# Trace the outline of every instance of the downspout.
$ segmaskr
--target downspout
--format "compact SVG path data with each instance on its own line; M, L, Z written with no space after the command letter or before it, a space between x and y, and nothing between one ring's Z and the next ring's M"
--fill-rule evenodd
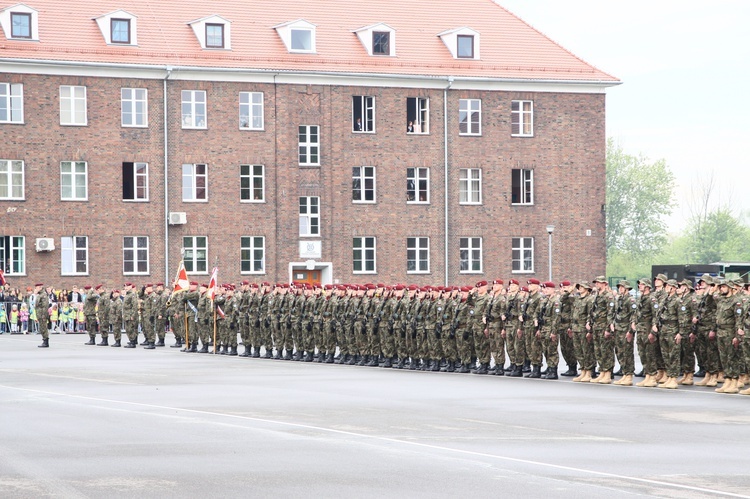
M277 80L278 72L273 75L273 83L274 93L273 97L274 121L274 155L273 160L275 180L274 181L274 225L275 271L274 270L275 282L282 282L279 280L280 270L280 261L279 256L281 252L278 245L279 237L279 191L278 187L279 183L278 144L278 115L277 92ZM285 278L283 282L291 282L290 275L289 278Z
M163 111L164 141L163 164L164 172L164 253L165 263L164 267L165 275L165 283L170 283L169 260L169 200L168 177L168 146L169 142L168 137L168 108L167 81L170 77L172 72L172 66L166 66L166 74L163 80Z
M448 147L448 108L447 101L448 91L451 87L454 79L453 76L448 76L448 85L444 89L444 97L443 101L444 107L444 193L444 285L449 286L449 195L448 190L449 186Z

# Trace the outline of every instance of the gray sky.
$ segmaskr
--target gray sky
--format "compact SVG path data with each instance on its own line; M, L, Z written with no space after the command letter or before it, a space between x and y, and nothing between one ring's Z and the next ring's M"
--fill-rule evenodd
M500 4L552 39L584 60L622 80L622 85L607 90L607 137L613 137L629 155L643 154L652 160L665 159L677 179L678 206L668 221L672 232L683 229L688 217L692 185L713 172L717 192L723 202L730 201L736 215L750 210L750 153L750 10L750 0L715 0L710 2L691 0L495 0Z

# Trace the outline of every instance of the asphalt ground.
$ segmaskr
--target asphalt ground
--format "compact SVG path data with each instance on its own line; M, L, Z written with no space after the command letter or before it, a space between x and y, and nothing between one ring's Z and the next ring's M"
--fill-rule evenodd
M2 335L0 339L0 497L18 498L219 497L547 497L582 498L667 497L671 498L750 497L750 396L716 394L712 389L688 387L672 390L573 383L563 377L559 381L413 371L182 353L169 347L152 350L86 346L84 335L51 335L50 349L39 349L40 336Z

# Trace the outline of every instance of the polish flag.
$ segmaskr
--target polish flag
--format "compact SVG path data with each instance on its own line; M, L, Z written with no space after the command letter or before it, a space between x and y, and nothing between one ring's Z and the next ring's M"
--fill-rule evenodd
M189 282L184 264L185 263L181 260L179 264L178 270L176 278L174 282L172 294L176 293L189 290L190 283Z
M214 267L212 273L206 293L208 298L213 301L215 297L218 280L218 267Z

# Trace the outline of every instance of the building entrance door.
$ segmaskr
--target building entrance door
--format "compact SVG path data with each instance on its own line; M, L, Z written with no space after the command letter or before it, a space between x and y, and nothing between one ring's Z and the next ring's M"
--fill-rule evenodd
M304 283L313 285L316 284L321 284L321 270L308 270L304 268L294 268L292 271L292 280L296 282Z

